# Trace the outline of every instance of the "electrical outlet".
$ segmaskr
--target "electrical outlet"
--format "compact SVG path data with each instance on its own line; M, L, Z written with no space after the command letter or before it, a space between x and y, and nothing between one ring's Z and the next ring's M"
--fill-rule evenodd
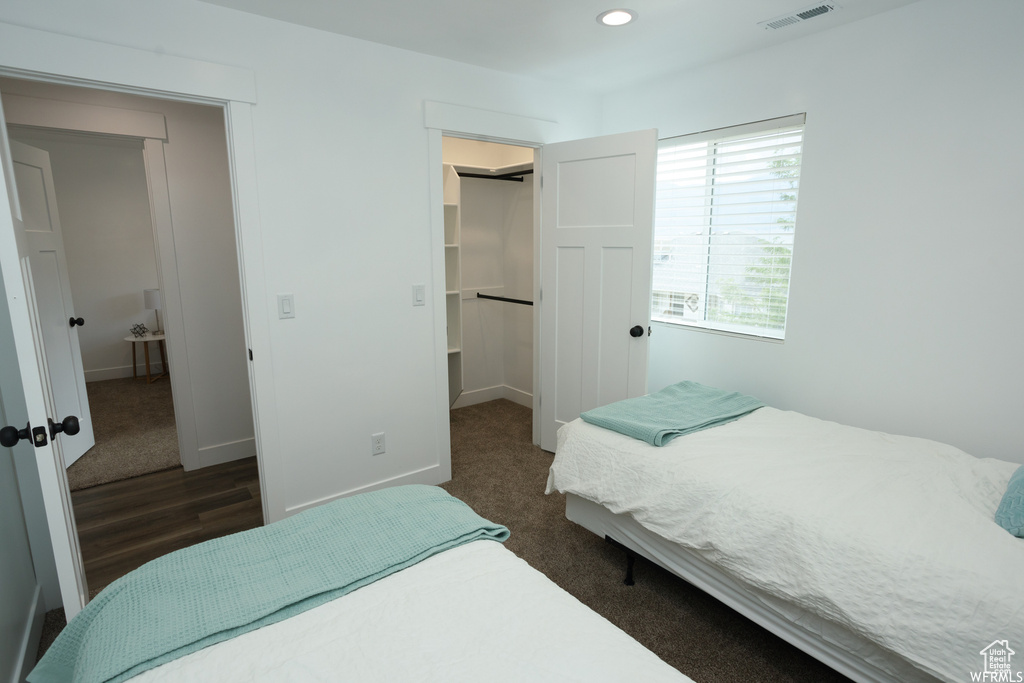
M372 450L372 455L379 455L385 453L385 432L380 432L378 433L372 434L371 438Z

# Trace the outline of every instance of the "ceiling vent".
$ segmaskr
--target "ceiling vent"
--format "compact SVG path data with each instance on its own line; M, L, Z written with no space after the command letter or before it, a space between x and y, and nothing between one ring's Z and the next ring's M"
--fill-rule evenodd
M819 3L772 19L760 22L757 25L767 29L779 29L805 21L840 9L839 5L832 3L825 4Z

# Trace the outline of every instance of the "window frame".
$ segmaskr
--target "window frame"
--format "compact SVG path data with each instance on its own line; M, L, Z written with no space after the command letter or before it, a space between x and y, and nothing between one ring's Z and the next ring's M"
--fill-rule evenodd
M791 295L792 259L795 243L799 188L799 172L802 168L806 114L793 115L660 139L654 230L652 236L652 271L651 318L653 323L676 326L698 331L781 343L785 341ZM755 286L759 278L768 294L766 298L754 298L763 321L760 325L709 317L709 311L719 311L719 304L712 305L712 300L727 301L720 293L728 241L715 245L715 238L730 235L726 223L715 224L728 216L728 211L717 216L714 210L729 207L729 202L719 203L716 188L726 189L729 185L716 177L720 155L728 154L729 146L742 145L745 140L795 134L799 136L797 141L786 146L797 149L779 156L796 159L797 176L781 175L776 177L792 185L786 190L773 187L765 194L778 195L778 199L765 200L764 204L792 203L792 210L780 211L779 215L790 216L789 220L776 219L782 232L773 232L766 222L768 241L756 229L736 232L741 236L735 243L743 253L755 245L767 252L769 275L752 275L751 268L757 268L746 254L734 262L744 268L742 284L737 289ZM710 142L708 151L701 157L698 151L694 156L695 161L689 168L692 188L700 188L700 160L704 162L703 191L698 189L685 196L697 203L703 202L703 209L690 209L689 219L701 219L701 231L688 234L696 240L693 246L673 247L671 243L680 239L680 235L659 233L659 212L665 208L662 204L662 154L665 149L683 150ZM689 264L698 274L690 277L690 284L703 291L687 292L664 285L674 276L666 267L663 282L658 283L659 265L663 267L675 256L697 256ZM773 298L780 285L786 288L781 328L771 323L779 317L772 313ZM742 310L719 314L743 318ZM782 272L776 270L777 260L786 262ZM697 317L685 319L686 309ZM673 228L661 226L666 232Z

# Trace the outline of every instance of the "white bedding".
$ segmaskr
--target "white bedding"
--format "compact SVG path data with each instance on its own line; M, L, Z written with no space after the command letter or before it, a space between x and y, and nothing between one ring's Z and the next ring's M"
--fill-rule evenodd
M995 640L1007 639L1012 647L1024 647L1024 543L993 523L993 515L1016 464L972 457L953 447L931 441L862 430L766 407L727 425L681 437L660 448L577 420L559 430L557 453L549 475L548 491L571 492L620 514L630 514L649 531L691 549L743 583L783 599L861 635L941 679L962 682L984 666L980 651Z
M444 552L320 607L175 660L133 678L134 683L178 682L182 681L220 683L264 681L305 683L323 681L581 681L690 681L612 624L579 602L495 541L476 541Z

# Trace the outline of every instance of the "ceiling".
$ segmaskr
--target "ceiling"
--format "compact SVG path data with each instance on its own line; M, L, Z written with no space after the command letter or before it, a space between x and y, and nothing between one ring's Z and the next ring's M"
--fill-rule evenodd
M655 78L825 30L906 5L916 0L843 0L814 3L804 0L519 0L514 3L507 0L319 0L203 0L213 4L417 52L525 76L569 83L583 90L600 92ZM823 4L837 5L837 10L778 29L767 29L757 23ZM615 28L599 25L595 19L601 11L622 6L638 12L638 19L630 25Z

